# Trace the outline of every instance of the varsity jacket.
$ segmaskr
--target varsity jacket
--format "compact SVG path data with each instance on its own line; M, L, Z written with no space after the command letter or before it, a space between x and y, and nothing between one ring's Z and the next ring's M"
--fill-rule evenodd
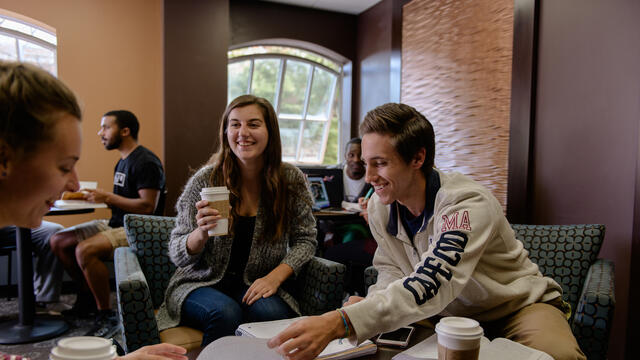
M359 343L381 332L386 332L435 315L471 317L479 321L489 321L499 319L532 303L549 301L561 296L561 287L551 278L542 276L536 264L531 261L521 242L516 239L499 203L489 190L460 173L445 174L434 168L427 180L424 222L412 241L406 232L399 217L397 202L387 205L382 204L376 194L368 201L368 213L370 229L378 245L372 264L378 271L377 283L371 286L366 299L345 308L356 335L351 340Z

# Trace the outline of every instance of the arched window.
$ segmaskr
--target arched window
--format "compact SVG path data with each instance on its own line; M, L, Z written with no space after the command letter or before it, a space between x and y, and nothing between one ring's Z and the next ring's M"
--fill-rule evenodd
M46 70L57 77L57 38L55 32L40 25L36 21L30 22L23 17L14 17L6 14L8 11L0 10L0 59L26 62L34 64Z
M343 74L343 64L322 55L304 49L286 46L260 45L251 45L230 50L228 54L228 102L243 94L252 94L265 98L271 102L278 115L283 149L283 160L294 163L321 164L337 164L340 150L339 141L343 112L342 90Z

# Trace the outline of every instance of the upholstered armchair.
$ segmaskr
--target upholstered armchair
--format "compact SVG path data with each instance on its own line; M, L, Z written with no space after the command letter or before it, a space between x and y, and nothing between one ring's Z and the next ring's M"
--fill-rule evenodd
M569 321L573 332L581 348L589 360L606 359L607 350L615 305L614 286L614 265L612 261L597 258L604 238L605 226L597 224L573 225L525 225L511 224L517 238L522 241L531 259L539 266L541 273L554 279L563 287L563 299L571 305L572 315ZM377 271L372 267L365 269L365 284L367 288L377 280Z
M114 263L116 279L118 310L123 326L123 336L125 351L130 352L146 345L165 342L181 345L190 350L200 347L202 336L200 331L183 326L159 332L155 318L155 311L164 300L164 293L170 279L175 270L175 266L170 260L168 254L168 244L171 232L175 225L175 218L155 216L130 214L125 216L124 223L129 247L117 248L114 255ZM302 313L306 315L316 315L340 307L344 284L345 266L325 259L313 257L295 280L295 288Z

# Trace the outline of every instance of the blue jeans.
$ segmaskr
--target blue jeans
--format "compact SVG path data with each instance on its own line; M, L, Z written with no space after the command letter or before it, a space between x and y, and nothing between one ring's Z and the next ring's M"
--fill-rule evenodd
M295 316L295 314L285 302L277 295L273 295L267 298L262 298L250 305L242 303L242 299L249 287L238 278L225 278L219 283L212 286L200 288L190 293L185 300L182 306L181 323L203 331L202 347L223 336L234 335L237 328L240 324L247 322L256 322L283 319Z

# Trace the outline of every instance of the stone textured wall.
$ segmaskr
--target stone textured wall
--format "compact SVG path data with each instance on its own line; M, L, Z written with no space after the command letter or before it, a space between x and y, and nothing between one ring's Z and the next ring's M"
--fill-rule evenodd
M403 7L402 50L402 84L401 101L413 106L424 114L434 125L436 136L436 167L446 171L457 171L468 175L490 188L505 210L506 206L512 56L513 22L513 0L493 0L489 1L465 0L414 0Z

